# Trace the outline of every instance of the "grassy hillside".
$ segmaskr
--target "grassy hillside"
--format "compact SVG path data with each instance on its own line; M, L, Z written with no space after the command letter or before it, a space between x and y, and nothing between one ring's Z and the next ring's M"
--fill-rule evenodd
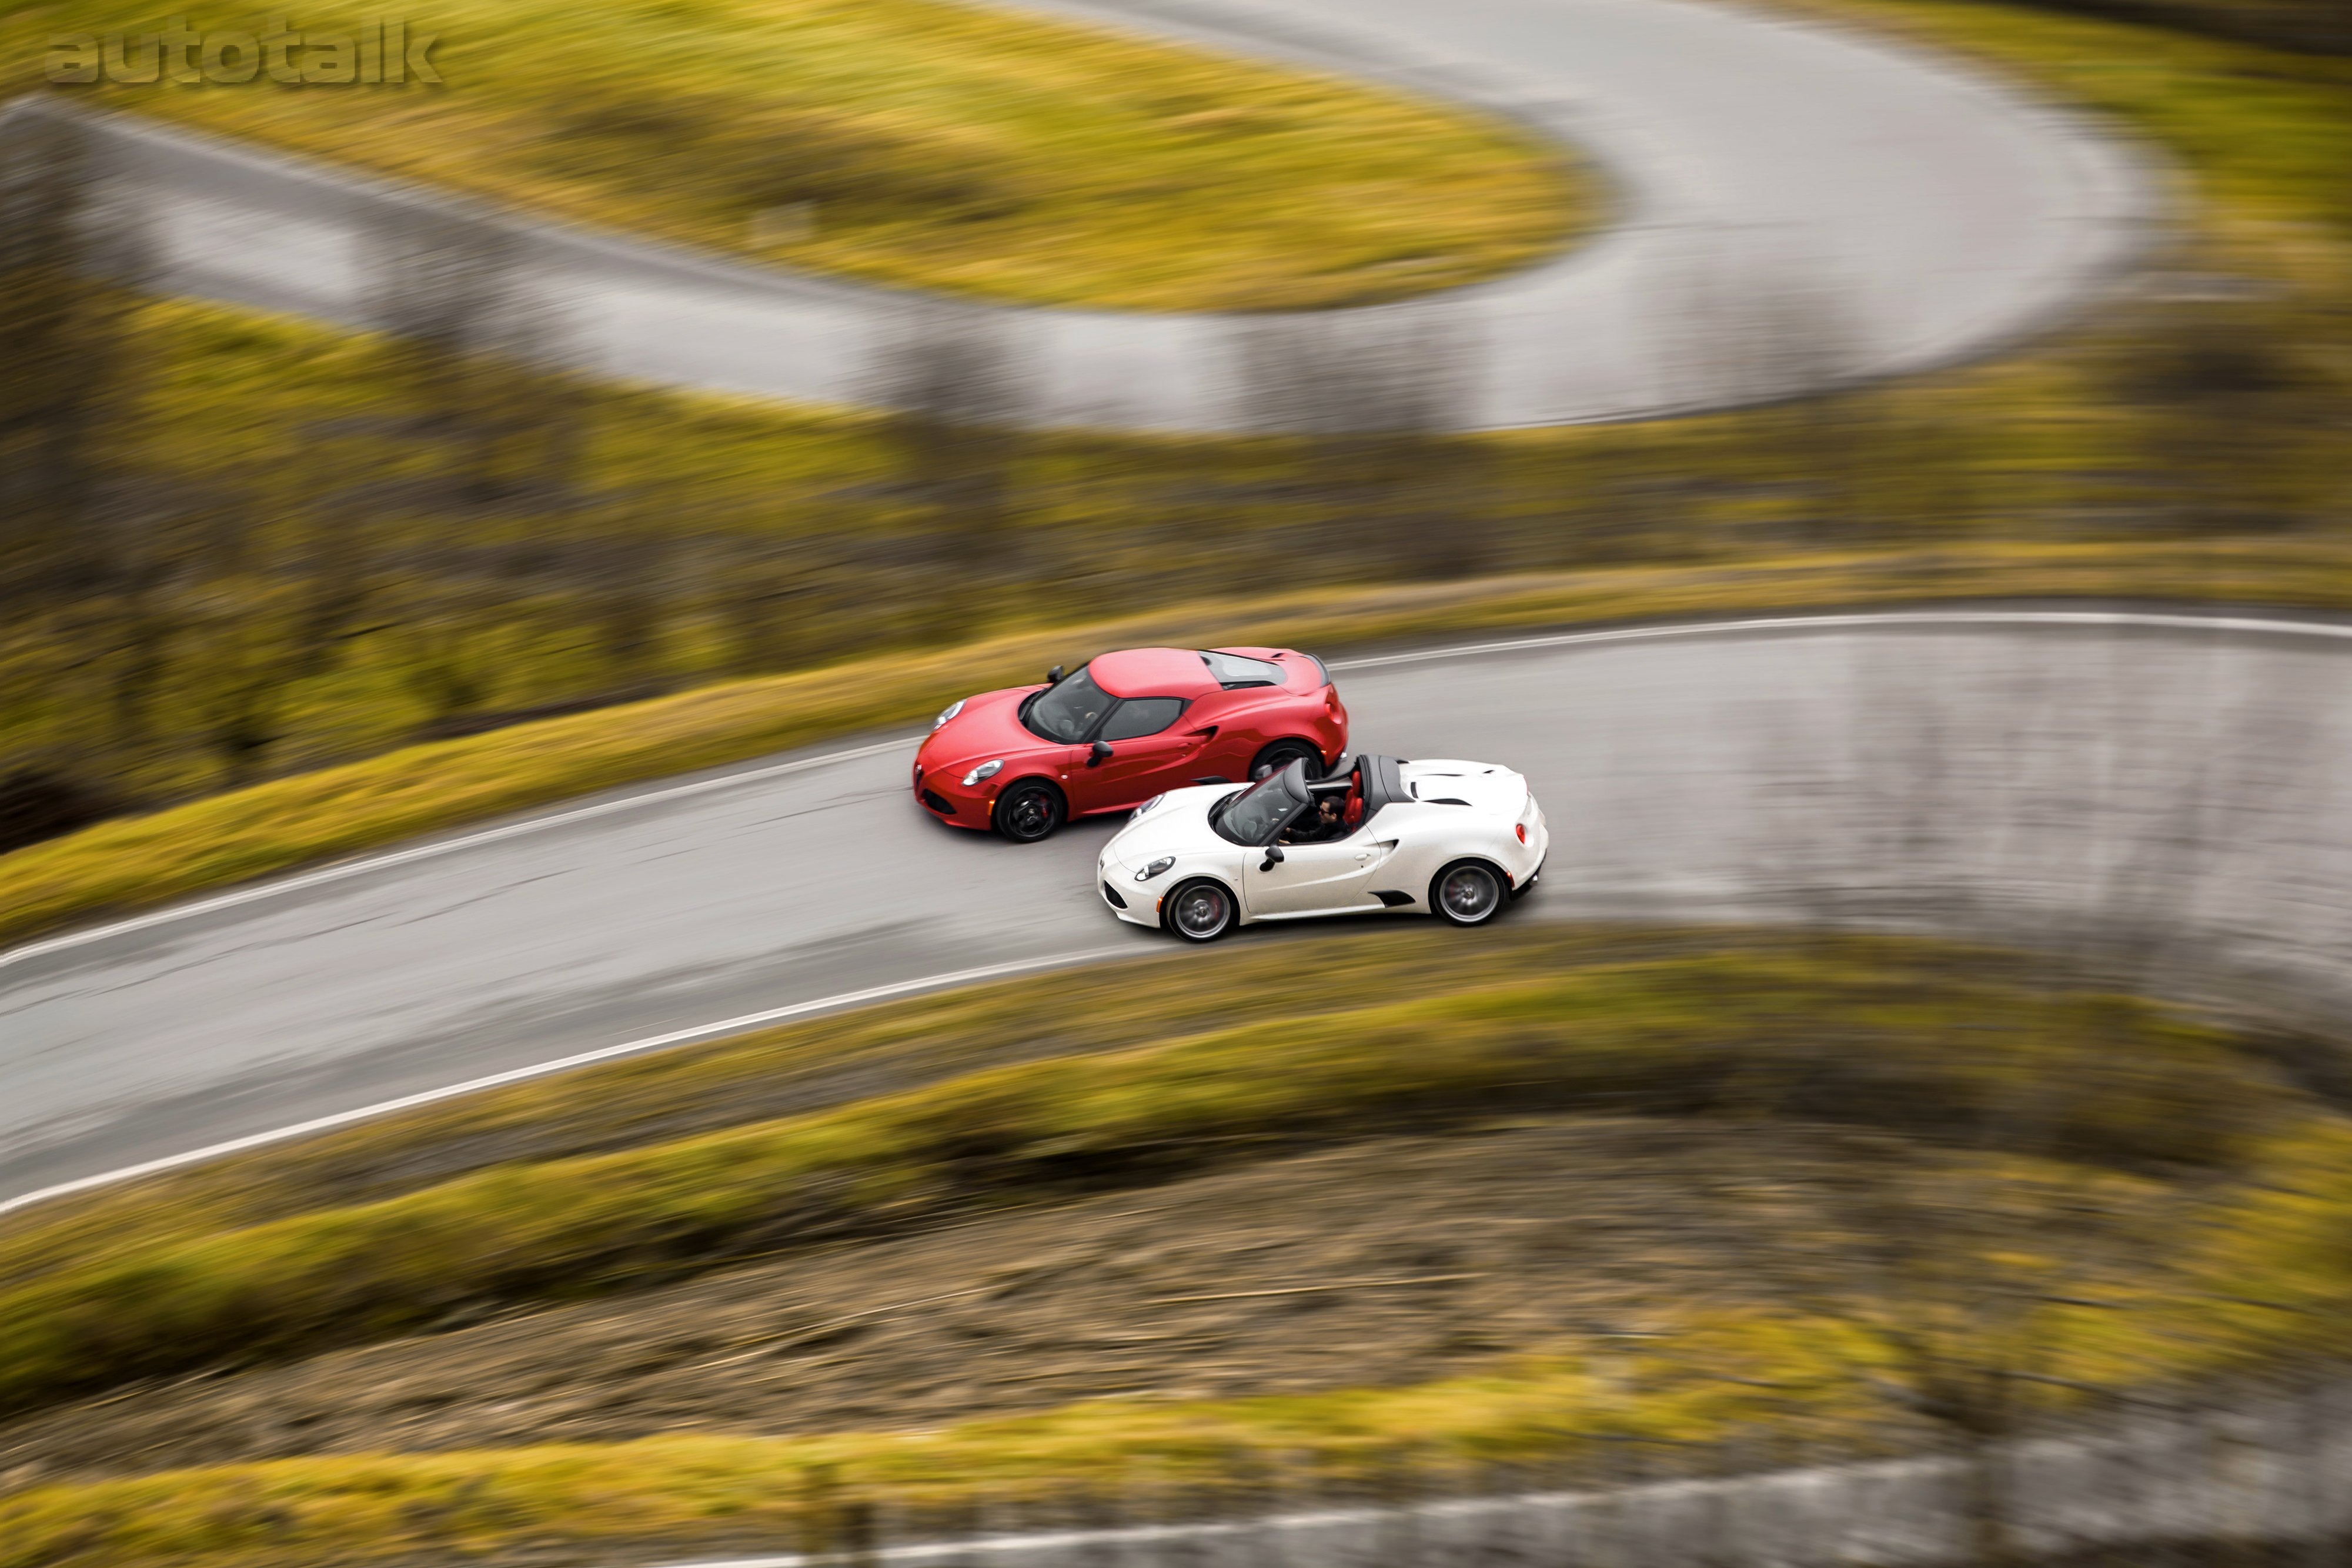
M283 85L270 80L68 87L91 100L572 218L863 278L1029 301L1160 309L1267 309L1390 298L1495 276L1545 254L1592 216L1591 182L1518 129L1393 93L1006 11L921 0L696 0L689 4L555 5L544 0L429 0L403 11L410 37L438 35L431 57L444 85ZM51 34L152 31L155 15L112 0L54 0L9 11L0 49L8 87L37 80ZM379 9L338 1L294 14L305 36L353 35ZM195 33L255 26L246 12L214 4L185 12Z
M1674 1453L1770 1434L1831 1454L1933 1441L1936 1422L1904 1396L1959 1368L2032 1367L2035 1408L2336 1348L2352 1285L2339 1242L2352 1186L2352 1124L2281 1075L2282 1042L2104 992L2020 957L1907 940L1533 930L1363 933L1236 956L1210 1007L1190 958L1147 961L1076 977L1049 1017L1023 982L893 1006L508 1091L13 1217L0 1227L7 1399L52 1409L0 1428L0 1453L23 1461L87 1428L86 1458L49 1485L30 1469L0 1501L9 1565L80 1552L91 1563L387 1560L453 1550L497 1561L555 1548L635 1554L825 1537L843 1505L886 1501L900 1518L1028 1497L1262 1487L1276 1454L1288 1486L1392 1485L1399 1467L1578 1463L1630 1440ZM1139 1392L933 1426L755 1436L678 1403L703 1364L772 1384L835 1332L697 1308L628 1354L633 1373L673 1392L628 1441L460 1448L411 1427L434 1359L474 1357L485 1414L600 1397L459 1324L505 1311L512 1346L575 1335L593 1361L638 1318L660 1324L670 1283L761 1256L780 1291L795 1270L836 1273L897 1238L960 1238L1002 1333L1042 1292L1047 1335L1090 1207L1177 1206L1149 1231L1164 1251L1205 1171L1251 1204L1258 1247L1338 1222L1283 1211L1307 1151L1417 1140L1391 1202L1495 1140L1621 1126L1655 1122L1689 1167L1679 1207L1663 1207L1626 1155L1564 1216L1491 1192L1480 1225L1559 1225L1528 1264L1577 1274L1579 1235L1641 1233L1654 1242L1610 1315L1640 1332L1494 1313L1426 1379L1374 1386L1297 1377L1232 1398ZM303 1427L246 1420L273 1360L331 1388L364 1372L320 1348L359 1340L406 1356L394 1421L317 1451ZM274 1458L143 1475L136 1443L184 1452L215 1418ZM992 1227L1064 1213L1061 1252L990 1254ZM1119 1364L1195 1359L1185 1333L1118 1339ZM1306 971L1352 1000L1341 1013L1277 981ZM1758 1166L1741 1150L1813 1151L1810 1162ZM1094 1268L1118 1279L1148 1260L1113 1251ZM118 1389L86 1406L55 1404L76 1387Z

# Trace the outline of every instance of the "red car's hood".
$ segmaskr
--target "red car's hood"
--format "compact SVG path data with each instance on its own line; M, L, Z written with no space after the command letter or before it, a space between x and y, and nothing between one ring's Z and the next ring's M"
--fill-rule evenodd
M1033 685L988 692L967 698L956 716L932 733L919 749L917 761L927 773L953 771L960 773L988 760L1002 758L1009 761L1034 751L1059 752L1066 748L1033 734L1020 722L1018 712L1022 700L1043 687Z

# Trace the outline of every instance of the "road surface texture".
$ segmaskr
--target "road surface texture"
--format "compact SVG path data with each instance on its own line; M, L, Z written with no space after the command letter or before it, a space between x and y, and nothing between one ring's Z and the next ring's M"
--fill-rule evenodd
M1831 919L2000 934L2135 936L2152 987L2223 968L2303 1009L2342 1007L2352 962L2352 627L2125 612L1989 609L1627 629L1473 651L1412 653L1340 664L1359 748L1500 761L1527 772L1554 826L1543 883L1507 918ZM985 967L1174 950L1173 940L1115 922L1094 890L1093 860L1113 823L1083 823L1025 848L935 823L908 793L913 729L903 741L823 751L526 821L522 831L460 835L442 852L400 854L0 954L0 1198L563 1056L852 993ZM1269 925L1193 955L1200 963L1286 933ZM1053 971L1030 978L1051 1008Z
M1394 84L1510 115L1586 156L1613 186L1616 210L1607 233L1518 275L1415 306L1325 314L1319 329L1371 355L1402 310L1444 342L1462 425L1504 427L1618 418L1759 401L1864 376L1921 369L1994 350L2081 303L2139 255L2159 216L2161 181L2125 143L1954 63L1914 49L1745 8L1665 0L1031 0L1034 7ZM516 263L577 363L607 374L686 386L839 402L877 402L916 298L572 228L513 222ZM431 212L471 209L380 182L127 119L100 120L134 210L150 217L159 280L176 290L351 323L370 320L371 279ZM1280 319L946 306L926 309L992 319L1032 382L1027 416L1035 423L1211 431L1281 422L1237 374L1249 332L1280 346Z

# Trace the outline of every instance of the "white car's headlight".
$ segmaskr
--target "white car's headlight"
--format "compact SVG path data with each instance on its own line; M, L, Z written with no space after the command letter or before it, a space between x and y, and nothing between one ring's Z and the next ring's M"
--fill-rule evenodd
M960 699L941 711L933 721L932 731L936 731L956 716L965 706L965 699Z
M1134 880L1139 883L1147 882L1167 872L1175 863L1174 857L1163 856L1153 861L1135 874Z
M981 764L971 770L963 777L962 783L968 789L995 776L1004 766L1001 758Z
M1164 793L1154 796L1134 808L1130 814L1130 821L1148 813L1163 801L1166 798Z

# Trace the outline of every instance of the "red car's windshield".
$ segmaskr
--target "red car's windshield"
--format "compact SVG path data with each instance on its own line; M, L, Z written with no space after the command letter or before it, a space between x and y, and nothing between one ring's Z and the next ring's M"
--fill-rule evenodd
M1115 699L1094 683L1086 666L1029 700L1021 717L1030 730L1046 739L1072 745L1084 739L1096 727Z

